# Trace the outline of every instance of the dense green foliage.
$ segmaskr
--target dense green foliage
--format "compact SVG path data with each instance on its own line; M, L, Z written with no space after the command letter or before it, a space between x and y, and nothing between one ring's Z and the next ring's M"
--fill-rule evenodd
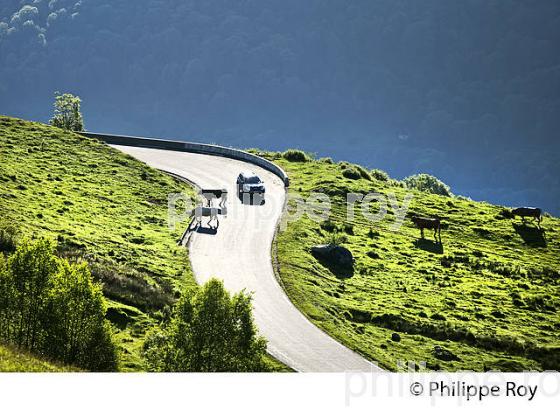
M72 264L54 255L54 244L48 240L42 239L35 242L23 241L8 259L0 264L0 341L34 353L40 354L62 363L71 364L84 369L96 371L105 371L116 370L118 365L118 354L109 324L105 319L106 307L100 285L94 284L86 264Z
M345 177L349 179L357 180L361 178L361 174L359 172L355 167L351 166L349 166L342 170L342 175Z
M289 162L279 154L264 155L283 167L291 179L290 191L305 196L313 192L327 193L331 199L332 211L329 221L318 223L306 217L288 224L287 230L279 232L274 248L277 254L278 271L283 287L296 306L314 323L344 344L388 369L405 369L407 364L425 362L429 369L519 371L525 369L560 369L560 347L558 343L560 299L560 219L545 216L541 230L531 222L524 224L500 206L406 189L393 181L349 179L342 175L352 164L333 164L325 161ZM353 223L346 220L346 196L348 192L394 194L401 206L405 195L414 194L407 214L442 217L442 245L433 241L429 231L421 241L419 231L408 217L397 231L390 229L395 219L391 207L382 222L368 223L357 206ZM314 258L309 250L315 245L340 242L352 252L355 260L353 272L343 271Z
M445 196L452 196L451 189L446 184L441 181L436 177L428 174L422 173L424 174L418 174L407 177L403 181L407 188L440 195Z
M6 226L0 226L0 252L4 252L9 253L15 251L16 247L17 235L18 233L16 228L12 226L8 225Z
M83 117L80 110L81 100L80 98L68 93L61 94L55 93L54 114L49 123L54 126L63 129L71 131L84 131Z
M185 192L192 195L191 188L102 143L53 127L0 116L0 229L0 247L14 247L11 233L7 232L17 226L22 237L46 237L57 240L59 255L71 260L86 260L96 282L103 283L103 293L108 299L107 317L118 327L116 337L122 347L122 370L142 370L140 350L146 329L161 316L161 310L172 305L183 288L195 286L186 251L175 244L188 222L177 224L176 230L170 231L166 222L168 193Z
M289 161L296 162L305 162L310 160L310 158L304 151L293 149L289 149L283 153L283 157Z
M268 369L263 359L266 352L266 341L258 336L256 328L253 322L251 302L250 296L240 293L230 296L220 281L212 279L197 291L185 293L175 307L170 323L154 329L147 339L144 347L146 359L149 364L149 369L154 371L209 372L245 372L262 371Z
M385 171L377 169L372 169L371 172L372 177L380 181L385 181L383 182L389 181L390 177L389 176Z

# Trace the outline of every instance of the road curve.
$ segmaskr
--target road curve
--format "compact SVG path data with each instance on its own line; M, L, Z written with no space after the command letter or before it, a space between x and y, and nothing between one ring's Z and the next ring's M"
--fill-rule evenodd
M201 284L213 277L222 279L227 289L235 293L244 289L253 293L254 317L260 333L268 340L268 351L275 357L297 371L308 372L376 371L380 369L330 337L314 325L292 304L275 278L271 260L271 247L276 227L282 212L286 190L281 180L270 172L251 164L223 157L138 147L113 146L155 168L182 176L204 188L227 188L230 194L227 201L228 215L220 218L220 224L217 233L204 230L193 233L190 243L190 259L196 279ZM237 197L235 183L237 175L244 169L254 170L265 182L267 191L265 205L244 205Z

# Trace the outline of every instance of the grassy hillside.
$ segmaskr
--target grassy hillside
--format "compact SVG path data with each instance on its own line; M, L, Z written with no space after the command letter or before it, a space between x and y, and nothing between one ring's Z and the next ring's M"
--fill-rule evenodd
M0 372L65 372L76 371L77 369L70 367L53 364L47 361L38 358L28 353L20 352L15 349L1 345L0 346Z
M167 226L167 195L173 192L192 192L191 188L100 142L44 125L0 116L0 224L15 226L22 236L57 238L61 255L71 259L84 259L88 261L94 277L104 284L104 293L109 300L108 318L118 327L118 336L123 347L122 362L125 370L143 368L139 358L139 348L147 326L162 315L161 310L171 304L185 284L191 287L195 284L185 250L175 245L186 225L179 225L173 233Z
M285 168L291 179L290 192L306 196L313 191L329 194L333 205L331 221L321 224L306 218L289 224L288 229L278 234L275 245L281 281L290 298L313 322L346 345L386 368L396 371L399 362L426 362L429 369L509 370L560 368L560 315L560 296L558 282L560 275L560 220L546 216L539 231L531 222L524 226L519 219L512 221L502 207L459 198L408 191L395 181L382 181L383 174L356 169L353 165L325 160L289 161L279 154L262 154ZM442 245L433 242L429 232L424 240L419 240L420 234L407 216L401 230L391 231L388 226L394 222L391 210L383 221L375 223L366 222L357 206L355 223L346 223L346 192L366 193L373 192L394 193L401 204L405 193L415 194L408 213L443 217ZM355 259L353 272L342 272L315 259L310 252L311 246L331 242L333 228L341 231ZM301 156L291 155L292 160L302 160Z

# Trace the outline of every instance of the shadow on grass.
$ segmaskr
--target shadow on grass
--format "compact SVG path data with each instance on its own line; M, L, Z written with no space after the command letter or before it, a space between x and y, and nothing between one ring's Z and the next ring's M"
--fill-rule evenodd
M547 247L545 231L543 228L539 228L536 226L531 226L524 224L518 224L512 223L513 228L526 244L532 247Z
M324 258L320 257L316 257L316 259L322 266L326 268L334 275L339 279L346 279L351 278L354 274L354 267L342 267L339 265L330 262Z
M423 250L429 252L437 254L443 254L444 249L443 248L443 244L441 243L426 239L422 238L415 240L414 243L415 247Z

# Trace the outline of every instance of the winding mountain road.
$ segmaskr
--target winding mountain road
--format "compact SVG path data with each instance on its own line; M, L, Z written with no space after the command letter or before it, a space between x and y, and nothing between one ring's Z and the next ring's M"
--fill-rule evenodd
M214 156L156 149L124 146L113 146L153 167L184 177L203 188L227 188L229 193L227 204L228 212L226 217L221 216L218 232L207 230L194 231L190 241L190 258L197 282L203 283L213 277L222 279L227 289L235 293L244 289L253 293L254 317L260 333L268 340L268 352L298 372L312 372L376 371L380 369L330 337L314 325L292 304L275 278L271 258L271 248L277 224L282 214L285 196L284 184L277 176L257 166L236 160ZM236 195L235 181L240 170L253 170L264 180L267 190L265 205L243 205Z

